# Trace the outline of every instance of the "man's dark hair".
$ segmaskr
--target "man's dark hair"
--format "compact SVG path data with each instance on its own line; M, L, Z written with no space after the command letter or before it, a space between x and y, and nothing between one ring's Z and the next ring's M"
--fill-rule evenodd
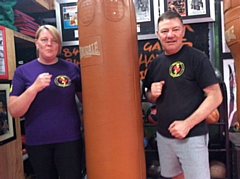
M181 22L183 25L183 21L182 18L180 14L174 11L167 11L162 14L161 15L158 19L158 25L159 23L159 22L164 20L165 19L171 19L178 18Z

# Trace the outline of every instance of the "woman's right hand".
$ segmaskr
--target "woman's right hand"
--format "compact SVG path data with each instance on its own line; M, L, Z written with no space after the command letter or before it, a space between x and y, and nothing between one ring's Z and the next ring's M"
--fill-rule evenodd
M43 90L45 88L50 85L52 75L48 73L43 73L38 76L33 84L33 86L38 92Z

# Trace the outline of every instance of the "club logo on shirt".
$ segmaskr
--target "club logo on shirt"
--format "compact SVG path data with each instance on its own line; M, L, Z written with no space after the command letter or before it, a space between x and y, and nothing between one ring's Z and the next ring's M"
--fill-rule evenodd
M62 75L60 75L56 77L54 81L56 85L60 86L61 87L66 87L70 85L71 84L71 80L68 76Z
M183 63L179 61L178 61L176 62L175 62L172 64L171 65L169 68L169 72L170 76L174 77L172 78L178 77L182 75L185 69L185 67Z

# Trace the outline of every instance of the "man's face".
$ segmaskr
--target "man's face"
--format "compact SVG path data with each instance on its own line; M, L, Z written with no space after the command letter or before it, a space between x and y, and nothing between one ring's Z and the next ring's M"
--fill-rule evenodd
M166 19L162 21L159 22L157 34L160 41L164 50L166 55L169 55L177 53L181 48L183 43L182 42L185 32L185 28L181 22L178 18L173 18L175 19Z

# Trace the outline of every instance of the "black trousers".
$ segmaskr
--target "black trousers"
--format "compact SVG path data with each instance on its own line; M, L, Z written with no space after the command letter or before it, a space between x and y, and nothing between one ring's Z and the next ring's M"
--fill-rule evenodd
M37 179L60 179L74 179L80 179L81 177L82 165L82 145L82 139L74 141L61 143L43 145L33 146L27 146L27 154L28 152L30 162L37 177Z

